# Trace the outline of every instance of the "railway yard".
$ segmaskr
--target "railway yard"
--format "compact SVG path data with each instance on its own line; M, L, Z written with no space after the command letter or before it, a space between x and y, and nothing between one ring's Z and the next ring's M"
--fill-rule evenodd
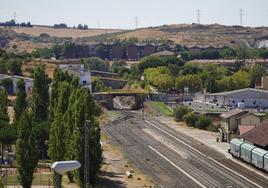
M268 177L264 177L235 162L224 155L190 137L163 124L152 118L146 117L132 111L122 110L123 115L110 123L102 127L102 131L111 138L112 143L120 147L123 153L134 165L138 169L153 179L154 183L160 187L246 187L268 187Z

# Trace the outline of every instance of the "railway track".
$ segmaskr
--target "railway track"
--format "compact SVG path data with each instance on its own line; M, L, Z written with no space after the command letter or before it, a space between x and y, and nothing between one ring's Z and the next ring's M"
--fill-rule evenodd
M121 149L124 153L135 165L138 168L153 178L158 185L162 185L165 187L268 187L267 179L255 174L243 167L235 165L236 163L228 159L222 154L200 143L194 139L172 129L152 119L145 118L141 115L129 111L123 110L124 117L119 122L118 120L105 127L104 130ZM144 130L150 130L154 134L165 139L167 143L162 142L155 135L155 137L145 132ZM187 158L182 158L177 150L180 151L185 152L190 156ZM170 146L171 144L175 149Z

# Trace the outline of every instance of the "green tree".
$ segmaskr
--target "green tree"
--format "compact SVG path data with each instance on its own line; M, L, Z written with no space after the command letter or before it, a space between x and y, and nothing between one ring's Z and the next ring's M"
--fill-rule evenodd
M79 181L82 186L84 182L84 152L85 144L84 146L85 140L84 125L86 120L91 120L91 125L89 128L89 144L90 148L89 159L89 163L90 185L94 185L98 171L99 171L102 160L102 152L100 144L100 130L99 126L94 117L95 112L95 104L92 96L88 88L79 94L77 93L72 96L80 96L75 102L72 107L73 111L72 122L74 123L72 133L69 144L69 148L72 148L72 150L68 152L69 158L77 160L82 164L81 168L76 171L75 176Z
M32 132L32 117L30 113L26 111L22 114L18 126L18 138L16 144L16 158L17 168L19 175L19 180L21 184L24 188L31 188L33 177L34 170L36 167L38 162L37 153L37 148L33 133Z
M14 107L14 117L15 121L18 121L19 120L21 115L26 108L27 106L26 96L27 97L25 90L25 84L23 80L24 79L20 79L17 83L17 90L15 102Z
M90 70L105 71L109 71L110 68L109 63L101 59L96 57L91 57L93 58L87 58L83 60L84 63L86 68L89 68Z
M3 74L7 74L8 71L7 64L6 60L4 58L0 58L0 73Z
M1 98L0 103L0 117L8 117L8 110L7 112L8 108L8 101L7 94L6 90L0 87L0 100Z
M14 59L13 59L8 62L10 73L16 75L21 75L22 71L21 68L21 64L22 64L20 60Z
M35 70L34 75L33 87L32 98L32 105L33 117L34 121L39 122L46 121L48 117L48 103L49 99L48 88L48 79L45 73L45 69L44 65L38 65Z
M210 117L205 115L201 115L199 116L198 117L198 118L195 124L196 127L200 129L205 129L212 124L212 121Z
M105 86L101 79L98 77L93 77L92 80L92 88L94 92L101 92L109 90L109 88Z
M64 115L67 109L69 100L69 96L71 92L71 88L70 84L66 81L59 84L59 92L58 99L55 111L55 116L54 120L51 125L50 131L49 142L49 148L48 152L49 156L53 162L57 161L61 161L65 159L64 158L66 151L66 144L64 136L66 135L65 130L64 119ZM56 178L56 176L53 177ZM55 183L55 178L54 181Z
M260 84L261 80L262 77L266 75L266 69L261 65L258 64L256 65L250 70L251 82L251 87L253 87L257 84Z
M175 121L179 121L178 122L183 120L183 117L187 114L192 111L192 110L185 106L178 106L180 107L176 107L174 110L174 117Z
M38 158L41 159L48 159L48 154L47 149L48 151L48 146L49 134L50 122L34 122L33 125L33 132L35 139L37 143L38 151Z
M4 156L4 153L5 147L7 151L9 146L10 149L12 147L10 146L16 142L16 131L14 127L10 126L7 120L1 119L0 120L0 138L1 148L1 152Z
M190 112L186 114L183 118L183 119L186 123L189 127L190 126L194 127L197 120L198 120L198 116L193 112Z
M144 71L146 79L149 83L155 86L160 90L166 92L166 91L174 86L174 79L170 74L170 72L168 68L163 66L155 68L149 68Z
M199 76L197 75L187 75L185 76L181 76L176 78L175 85L178 90L183 91L184 91L185 86L186 87L188 87L190 92L197 92L201 90L202 86L202 82Z

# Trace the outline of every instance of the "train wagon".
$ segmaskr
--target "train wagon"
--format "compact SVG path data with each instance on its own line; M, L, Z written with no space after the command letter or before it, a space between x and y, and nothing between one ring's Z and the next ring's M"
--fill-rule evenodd
M267 173L268 171L268 155L267 153L264 157L264 169Z
M268 155L268 151L264 150L260 148L254 148L252 151L252 158L251 163L258 168L263 169L264 167L264 157L267 153Z
M236 139L232 139L230 142L230 153L233 154L231 155L236 157L239 158L240 156L241 145L244 143L242 140L235 138Z
M248 143L243 143L241 146L240 154L240 158L245 161L249 163L251 162L252 158L252 150L257 147L253 145Z

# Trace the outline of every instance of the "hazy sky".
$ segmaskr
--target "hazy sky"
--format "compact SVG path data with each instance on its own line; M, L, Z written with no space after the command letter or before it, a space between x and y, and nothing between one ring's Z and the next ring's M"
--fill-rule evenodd
M268 0L0 0L0 21L5 21L14 18L14 12L16 12L18 22L29 21L34 24L40 24L51 25L55 23L66 23L70 26L75 25L79 23L86 24L90 27L98 27L98 21L101 28L135 28L135 17L138 16L138 27L154 26L166 24L192 23L197 21L197 9L200 9L200 20L202 24L209 24L216 23L228 25L240 25L240 8L244 9L243 18L244 25L249 26L268 26Z

